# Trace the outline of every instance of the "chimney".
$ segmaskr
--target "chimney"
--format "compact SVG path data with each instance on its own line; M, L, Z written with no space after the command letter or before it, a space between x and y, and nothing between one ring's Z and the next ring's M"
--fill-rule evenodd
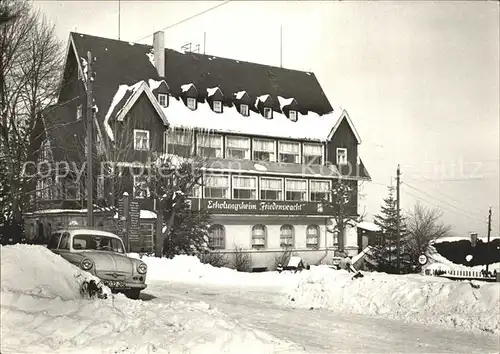
M154 33L153 38L154 61L154 64L157 70L158 74L161 78L165 78L165 52L164 35L164 31L158 31Z

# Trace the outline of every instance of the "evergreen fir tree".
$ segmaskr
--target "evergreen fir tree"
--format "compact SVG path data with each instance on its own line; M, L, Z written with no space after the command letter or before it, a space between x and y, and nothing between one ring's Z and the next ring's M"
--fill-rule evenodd
M396 248L397 242L397 200L395 197L395 187L391 186L388 186L388 196L382 200L384 200L384 205L382 205L380 214L374 215L374 223L382 230L377 234L377 238L373 247L373 255L377 263L377 270L384 271L390 271L395 269L397 261L397 252ZM402 251L404 248L404 221L401 217L400 224L400 247ZM402 257L404 252L400 252L400 258Z

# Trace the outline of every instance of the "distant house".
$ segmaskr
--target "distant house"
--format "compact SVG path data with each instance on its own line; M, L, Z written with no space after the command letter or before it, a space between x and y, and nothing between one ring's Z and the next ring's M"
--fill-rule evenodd
M305 72L194 53L181 53L163 47L163 32L156 32L153 38L154 47L75 33L70 34L58 104L45 112L43 123L36 127L38 143L41 148L39 159L53 163L59 161L82 162L89 151L100 157L113 156L121 166L133 169L151 153L206 157L210 159L201 185L194 188L189 197L193 208L206 208L212 215L210 244L221 252L232 253L237 245L252 253L253 266L272 266L275 256L285 247L291 247L310 264L333 254L337 241L325 228L332 212L322 207L321 200L340 178L356 189L359 181L371 179L357 152L361 140L347 111L339 107L332 107L314 74ZM82 181L76 181L70 175L63 178L49 177L38 180L32 199L32 212L26 216L27 227L34 233L45 232L73 221L84 225L86 202ZM153 247L155 205L140 186L143 181L124 172L121 182L122 191L127 191L150 218L141 218L141 239L132 240L132 250ZM95 119L95 146L85 146L86 125L84 117L86 110L85 83L87 50L96 58L92 68L96 75L93 84ZM96 224L106 228L114 203L106 177L95 172L95 203L101 206L96 214ZM351 255L358 252L356 228L347 231L346 249ZM351 204L351 214L357 215L357 198Z

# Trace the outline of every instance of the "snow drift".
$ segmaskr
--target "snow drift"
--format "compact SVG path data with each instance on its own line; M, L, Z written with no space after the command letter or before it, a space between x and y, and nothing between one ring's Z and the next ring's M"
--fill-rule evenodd
M220 353L272 353L284 350L294 351L294 347L262 332L231 321L225 316L205 303L138 301L131 300L122 295L110 295L104 300L81 298L80 287L84 280L96 279L91 275L82 271L42 246L15 245L1 247L1 316L2 322L0 344L3 353L92 353Z
M82 298L81 290L84 282L89 282L93 280L98 284L100 279L92 275L71 264L61 257L55 254L45 247L20 244L9 246L1 246L1 268L2 272L1 283L1 293L12 293L28 295L44 298L59 298L63 300L70 300ZM100 288L108 295L110 294L109 288L99 284Z
M319 266L298 275L297 283L288 290L287 302L290 306L321 308L350 313L372 315L391 319L430 324L453 326L465 330L474 330L500 333L500 283L458 282L442 278L417 275L408 275L400 276L381 273L363 273L365 277L352 280L352 274L342 270L337 271L323 266Z
M172 259L164 258L158 258L145 256L140 259L148 265L148 281L172 281L186 283L203 283L215 285L240 286L248 286L264 288L282 286L294 281L296 274L288 273L284 273L280 274L276 272L254 273L239 272L233 269L214 267L208 264L201 263L199 259L194 256L180 255Z

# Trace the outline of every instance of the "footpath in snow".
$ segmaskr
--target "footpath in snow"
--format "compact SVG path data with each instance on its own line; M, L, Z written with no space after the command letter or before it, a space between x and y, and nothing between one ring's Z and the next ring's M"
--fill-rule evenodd
M416 323L438 325L469 331L483 331L500 335L500 283L474 282L467 281L459 282L438 277L418 275L392 275L374 272L364 272L364 277L353 280L351 274L341 270L334 270L326 266L313 266L309 269L296 274L287 272L241 273L231 269L214 267L201 263L196 257L186 256L178 256L173 259L146 257L141 258L148 264L149 273L148 278L151 282L166 281L196 284L235 286L255 289L262 288L272 289L276 292L283 292L283 303L291 307L322 308L343 313L361 314Z
M0 344L2 354L12 353L108 353L258 353L295 352L294 347L265 333L231 321L228 317L203 302L187 303L180 300L164 303L131 300L122 295L111 295L105 300L82 299L80 287L84 280L93 278L90 274L82 271L42 246L14 245L1 247L1 329Z

